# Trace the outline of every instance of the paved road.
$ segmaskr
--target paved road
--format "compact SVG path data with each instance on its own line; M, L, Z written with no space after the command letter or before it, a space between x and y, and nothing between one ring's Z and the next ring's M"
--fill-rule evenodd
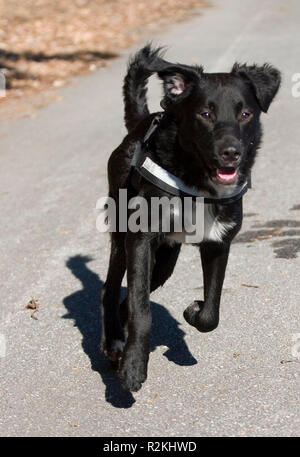
M152 295L153 324L152 347L148 379L141 391L134 395L125 393L103 357L98 354L99 324L98 294L106 274L109 251L108 238L95 230L95 202L107 192L106 161L111 151L119 142L125 132L122 122L121 82L128 53L113 62L111 67L77 80L76 84L61 91L64 100L37 111L35 118L4 122L0 127L1 167L0 173L1 225L0 424L0 435L53 436L224 436L299 435L299 349L292 340L299 333L300 207L299 115L300 99L291 96L291 75L300 71L299 42L300 3L296 1L216 0L213 6L189 22L171 27L154 41L172 46L167 57L178 61L202 63L208 70L228 70L234 61L271 62L283 71L284 82L280 94L263 120L265 127L265 140L253 174L254 188L247 195L244 202L246 216L243 230L232 250L224 288L220 327L210 334L200 334L183 320L182 312L191 301L202 296L202 281L197 249L185 246L174 275L165 287ZM35 320L24 307L32 295L41 302ZM155 84L152 88L155 105L159 100Z

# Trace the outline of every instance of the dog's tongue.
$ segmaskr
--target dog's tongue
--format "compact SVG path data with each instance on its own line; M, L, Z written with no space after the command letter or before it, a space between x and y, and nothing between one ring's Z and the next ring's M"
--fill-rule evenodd
M219 182L229 184L227 183L231 183L235 181L237 175L237 171L232 167L224 167L217 169L217 177L219 181Z

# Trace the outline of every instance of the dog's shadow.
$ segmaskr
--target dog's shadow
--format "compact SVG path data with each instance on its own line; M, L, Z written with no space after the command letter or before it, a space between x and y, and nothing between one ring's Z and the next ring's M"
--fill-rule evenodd
M66 264L73 274L81 281L83 288L80 290L64 298L63 302L68 312L62 318L72 319L82 334L82 346L84 351L90 359L92 369L98 372L101 376L102 380L106 387L105 399L115 407L122 408L130 408L135 401L131 393L122 389L118 376L111 368L107 358L100 354L99 350L101 334L100 293L103 283L97 274L92 271L88 268L87 263L93 259L88 256L77 255L69 258ZM179 365L192 365L198 363L191 354L184 340L184 331L179 328L179 324L163 306L155 302L151 302L151 308L153 323L151 337L151 351L154 351L156 347L164 345L169 348L163 353L169 360ZM125 295L124 287L121 294Z

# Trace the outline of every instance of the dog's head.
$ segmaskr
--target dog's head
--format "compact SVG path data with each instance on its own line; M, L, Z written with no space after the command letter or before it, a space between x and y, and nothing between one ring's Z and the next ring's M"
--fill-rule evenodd
M183 149L187 154L191 154L198 160L212 184L228 186L244 180L254 162L255 155L261 139L260 114L267 111L280 86L280 74L278 70L267 64L260 66L254 65L250 66L235 64L230 73L204 73L202 67L194 67L170 64L157 73L163 81L164 93L162 105L166 112L176 119L179 131L179 140Z

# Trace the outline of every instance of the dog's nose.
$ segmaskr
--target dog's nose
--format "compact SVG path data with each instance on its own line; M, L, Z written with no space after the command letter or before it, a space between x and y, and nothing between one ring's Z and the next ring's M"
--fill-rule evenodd
M221 156L225 163L233 163L238 161L240 157L241 153L240 152L236 147L232 146L230 147L224 148L221 152Z

